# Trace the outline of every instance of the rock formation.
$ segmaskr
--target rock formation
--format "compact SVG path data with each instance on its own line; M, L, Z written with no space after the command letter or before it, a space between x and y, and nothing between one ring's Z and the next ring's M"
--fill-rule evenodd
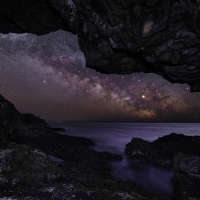
M55 182L56 179L63 178L64 174L61 169L52 164L50 160L48 159L47 155L39 150L33 149L28 146L24 145L15 145L17 144L8 144L0 145L0 186L4 188L9 187L24 185L29 186L41 186L50 183Z
M199 155L200 157L200 137L198 136L186 136L182 134L178 134L172 133L172 134L161 137L160 137L156 140L152 142L145 141L145 140L137 138L133 138L131 142L127 144L126 145L125 151L130 157L132 159L139 162L148 162L161 165L167 165L172 167L174 156L179 153L184 153L190 155Z
M200 91L200 28L199 24L200 16L200 3L196 0L176 0L172 1L168 0L150 0L146 1L140 0L42 0L0 0L0 33L7 33L11 32L20 33L29 32L39 35L44 34L61 29L70 31L78 35L80 47L86 56L87 66L103 73L114 73L123 74L137 72L149 72L156 73L173 83L188 83L191 87L191 91Z
M18 112L15 108L13 104L5 99L4 98L4 97L0 95L0 127L1 132L7 131L15 128L23 125L24 121L23 117L22 117L21 113Z

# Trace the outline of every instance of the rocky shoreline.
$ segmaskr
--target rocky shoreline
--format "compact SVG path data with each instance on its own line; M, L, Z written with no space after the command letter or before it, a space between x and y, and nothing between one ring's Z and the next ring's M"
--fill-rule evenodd
M120 200L124 199L131 200L141 200L145 199L160 200L164 200L169 198L159 196L146 191L140 186L130 181L120 181L111 176L111 167L109 162L122 159L121 155L117 155L106 152L97 152L89 148L94 144L91 140L84 138L61 135L53 131L44 120L31 114L22 114L17 111L12 103L0 96L0 185L0 199L36 199L41 200L52 199L95 200ZM59 158L62 162L55 162L49 159L51 156Z
M170 198L151 193L145 190L140 186L130 181L121 181L111 176L111 167L109 162L118 160L122 160L122 156L106 152L97 152L89 148L94 143L89 139L58 134L51 129L45 121L31 114L22 114L17 111L12 103L0 96L0 195L0 199L33 199L44 200L48 199L97 200L166 200ZM156 163L160 165L169 165L174 167L174 173L173 180L175 191L174 199L179 200L200 199L199 191L200 179L199 137L192 137L176 134L171 135L160 138L152 143L139 139L133 139L126 147L126 152L131 158L141 162L149 162Z

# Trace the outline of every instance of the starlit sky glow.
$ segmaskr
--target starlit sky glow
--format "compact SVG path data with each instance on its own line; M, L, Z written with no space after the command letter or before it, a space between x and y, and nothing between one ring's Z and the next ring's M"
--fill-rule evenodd
M23 113L32 113L47 120L60 121L96 121L159 122L200 122L200 93L189 93L189 85L172 84L155 74L148 74L138 73L126 75L109 75L101 74L92 69L85 68L85 59L83 53L79 50L77 37L70 33L62 31L58 31L44 36L38 36L31 34L0 34L0 94L13 103L18 110Z

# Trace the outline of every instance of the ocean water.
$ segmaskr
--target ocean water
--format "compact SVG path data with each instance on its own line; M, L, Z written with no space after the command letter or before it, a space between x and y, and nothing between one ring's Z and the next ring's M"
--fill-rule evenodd
M153 141L162 136L167 135L171 133L180 133L192 136L196 135L200 136L200 124L194 123L88 123L78 122L74 123L58 122L52 122L48 124L52 127L60 127L65 128L66 131L58 133L74 136L79 136L84 137L90 139L96 143L91 148L97 151L107 151L113 153L123 155L123 159L124 160L110 163L112 167L112 175L117 178L123 180L130 180L136 183L142 185L146 189L154 193L165 194L163 195L172 196L173 194L173 189L171 180L173 172L171 170L148 164L143 164L135 163L128 158L124 153L125 145L130 142L132 138L141 138L148 141Z

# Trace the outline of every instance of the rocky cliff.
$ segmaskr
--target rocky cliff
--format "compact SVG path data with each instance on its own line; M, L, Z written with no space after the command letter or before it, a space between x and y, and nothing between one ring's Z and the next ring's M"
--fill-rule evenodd
M199 21L200 17L199 0L150 0L146 1L142 0L46 0L0 0L0 32L5 33L14 32L19 33L30 32L39 35L44 34L61 29L70 31L78 35L80 47L84 53L87 61L87 67L93 68L103 73L116 73L123 74L137 72L149 72L156 73L173 83L188 83L191 87L191 91L200 91L200 28Z

